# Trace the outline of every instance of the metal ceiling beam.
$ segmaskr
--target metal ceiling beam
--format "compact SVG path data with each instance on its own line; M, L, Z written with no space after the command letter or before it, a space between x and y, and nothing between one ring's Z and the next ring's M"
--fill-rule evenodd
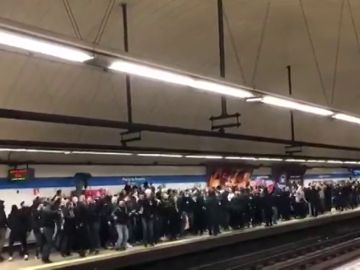
M58 124L73 125L108 128L129 130L139 130L167 134L185 135L192 136L205 137L223 139L241 140L286 145L292 144L293 145L299 145L308 147L328 149L348 151L355 151L360 152L360 147L347 146L318 143L303 141L295 141L270 137L257 136L231 133L227 133L223 134L216 132L204 130L183 128L179 127L155 125L139 123L130 123L122 121L109 120L103 119L82 117L54 114L25 111L0 108L0 118L42 122Z

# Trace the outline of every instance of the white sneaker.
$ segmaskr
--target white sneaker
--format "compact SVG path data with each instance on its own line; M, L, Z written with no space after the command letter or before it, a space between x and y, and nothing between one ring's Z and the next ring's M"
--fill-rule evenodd
M24 255L24 260L27 261L28 259L28 255L26 255L28 254Z
M9 257L8 259L9 263L11 261L13 261L13 257Z
M131 244L127 243L126 244L126 248L132 248L133 246Z

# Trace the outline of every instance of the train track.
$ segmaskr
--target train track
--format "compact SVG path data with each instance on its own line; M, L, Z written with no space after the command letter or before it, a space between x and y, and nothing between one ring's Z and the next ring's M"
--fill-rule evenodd
M360 243L360 231L357 231L338 236L310 238L256 252L245 255L241 255L199 266L192 268L192 270L210 270L214 269L229 270L256 270L260 269L267 270L322 269L329 269L330 265L338 264L341 260L338 258L343 257L348 261L349 254L359 253Z

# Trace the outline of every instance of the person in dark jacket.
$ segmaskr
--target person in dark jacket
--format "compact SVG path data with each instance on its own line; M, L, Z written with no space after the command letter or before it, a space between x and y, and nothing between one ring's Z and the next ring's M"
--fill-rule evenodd
M260 196L260 192L257 190L252 194L250 202L251 208L251 214L252 226L254 227L262 224L263 220L262 204L262 200Z
M242 223L243 223L241 208L241 202L240 193L239 191L235 191L235 192L231 194L230 207L230 224L232 229L235 230L240 228Z
M100 229L100 219L101 205L99 201L95 201L93 198L89 197L87 201L88 203L88 212L87 210L88 218L88 227L90 238L90 253L94 253L97 254L99 253L100 245L100 235L99 237Z
M76 231L75 236L75 248L78 252L80 256L81 257L85 257L86 253L86 251L89 247L89 236L87 224L88 211L87 206L85 203L85 198L82 194L79 199L77 201L74 197L74 201L75 227Z
M263 212L264 212L265 226L272 226L273 224L273 207L274 203L273 202L273 198L271 194L270 195L266 187L264 187L261 192L261 201Z
M206 229L206 210L204 197L199 190L198 192L196 192L194 200L195 201L194 206L194 230L195 234L199 234L202 235Z
M1 263L4 259L2 256L3 247L5 243L6 231L7 231L8 223L5 211L4 201L2 200L0 200L0 261Z
M220 232L219 225L219 215L221 210L219 202L216 196L216 194L214 190L210 190L209 193L208 197L205 204L206 206L207 219L208 225L209 234L217 236Z
M154 229L154 224L155 216L157 205L157 203L153 196L152 192L149 188L145 190L146 197L145 198L142 194L139 201L141 218L143 234L143 240L145 247L149 244L153 246L155 244Z
M126 206L125 201L121 200L120 200L118 204L115 208L112 214L114 220L115 226L117 233L118 236L117 241L115 246L116 250L125 250L126 248L127 243L129 235L128 227L127 227L129 220L129 215L128 210Z
M100 241L101 245L104 249L108 249L108 244L111 243L111 244L114 242L112 236L113 229L113 225L111 215L113 211L113 205L111 201L112 200L110 196L106 196L100 200L101 209L100 216Z
M194 201L192 197L190 195L190 191L186 189L182 196L181 200L179 200L179 209L180 213L184 216L186 215L188 219L188 231L193 232L194 232L193 228L194 218ZM184 228L182 228L182 235L184 232Z
M229 191L226 189L221 191L221 188L220 190L219 199L221 206L220 204L221 210L221 225L223 229L227 231L229 229L230 217L230 203L228 198L229 194Z
M320 205L320 201L319 190L314 183L308 190L308 200L310 204L310 213L313 217L317 217L319 212Z
M41 232L41 214L43 209L43 205L41 201L39 199L35 199L31 208L31 227L33 231L35 237L36 243L36 248L35 252L36 258L40 258L41 256L44 240L43 241L43 236Z
M55 231L55 224L60 217L60 209L59 211L60 204L60 200L58 199L52 203L48 202L44 202L44 207L42 212L41 213L41 218L42 226L41 230L43 234L44 238L43 237L44 241L42 253L42 261L45 263L51 263L49 257L51 253L51 249L53 248L54 244L53 239Z
M135 196L128 196L128 198L127 202L126 202L129 213L129 221L128 225L129 233L129 243L132 244L134 243L141 238L141 229L140 220L138 212L139 210L139 206Z
M21 244L21 254L25 260L28 260L27 239L27 235L29 228L29 220L25 220L28 218L26 211L28 210L23 208L23 202L20 211L16 205L12 206L11 212L8 217L8 224L10 229L9 244L9 261L13 261L13 246L15 242L19 241Z
M177 224L179 223L179 217L175 201L173 197L170 197L168 193L163 193L162 196L162 202L160 206L160 213L163 218L163 225L164 235L168 237L170 241L171 240L175 240L178 232L178 228Z
M332 207L332 197L333 189L332 185L328 184L326 184L325 187L324 191L325 201L325 211L331 211Z
M72 250L76 232L75 227L75 220L74 207L72 202L71 201L67 201L64 207L63 206L61 210L62 212L63 222L61 228L62 233L61 234L62 238L61 236L59 247L60 247L60 252L63 257L70 256L71 254L71 250Z

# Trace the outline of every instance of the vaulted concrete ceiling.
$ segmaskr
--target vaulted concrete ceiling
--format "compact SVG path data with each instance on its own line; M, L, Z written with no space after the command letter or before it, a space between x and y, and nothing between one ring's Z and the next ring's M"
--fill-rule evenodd
M225 21L226 80L283 95L288 95L288 87L286 66L291 64L293 72L293 97L360 115L360 93L358 89L360 82L360 46L358 38L360 27L360 2L352 0L224 0ZM97 47L124 53L121 3L127 3L129 26L129 55L164 65L212 77L219 77L219 63L216 0L131 0L127 1L107 0L1 0L0 5L0 17L24 24L24 27L34 27L62 35L67 38L93 43ZM0 107L15 109L127 121L125 81L123 75L110 73L87 65L77 65L1 50L0 55ZM133 100L133 117L135 122L210 130L209 116L220 114L220 96L196 92L164 83L133 77L131 81ZM22 121L1 120L0 139L9 139L103 144L119 144L119 130L38 123ZM242 125L239 129L231 129L233 133L290 139L290 120L288 111L257 104L250 104L234 99L228 99L229 112L240 112ZM151 146L208 150L282 154L285 146L264 143L145 133L143 140L132 144L138 146ZM359 146L360 127L320 117L295 112L295 138L299 140L338 145ZM309 148L305 148L304 155L315 155L360 158L359 153Z

